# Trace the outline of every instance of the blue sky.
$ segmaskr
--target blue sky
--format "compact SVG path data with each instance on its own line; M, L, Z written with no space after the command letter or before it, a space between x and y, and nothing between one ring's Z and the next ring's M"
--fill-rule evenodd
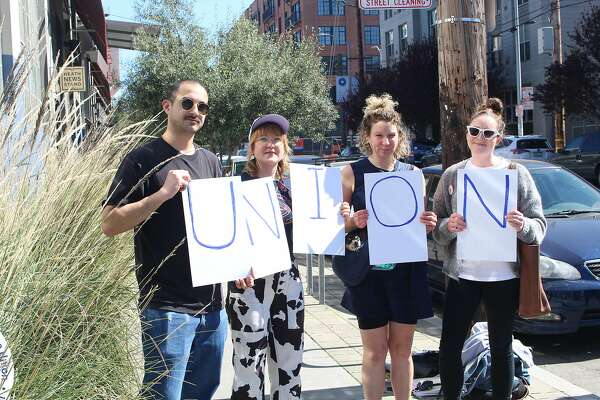
M195 18L200 26L201 26L210 34L214 34L220 28L229 26L233 20L237 19L252 2L252 0L195 0L196 7ZM135 22L135 12L134 8L135 0L102 0L102 2L105 14L109 14L107 19L129 21ZM121 80L127 73L127 65L132 62L135 52L121 49L120 54Z

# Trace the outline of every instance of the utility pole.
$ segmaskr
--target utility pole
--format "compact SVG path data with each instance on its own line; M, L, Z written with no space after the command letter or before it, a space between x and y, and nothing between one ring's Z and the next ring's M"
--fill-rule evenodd
M516 82L516 91L517 103L515 107L515 112L517 119L517 128L518 136L523 136L523 117L522 94L522 83L520 43L520 24L519 17L518 0L513 0L513 4L514 32L515 60Z
M551 6L553 25L553 62L558 62L559 64L563 64L562 33L561 28L560 3L560 0L552 0ZM562 102L559 110L554 113L555 148L557 152L563 149L565 145L565 122L564 118L565 112L564 102Z
M473 111L487 96L486 45L486 31L484 23L484 0L461 1L457 0L443 0L438 2L437 40L438 50L440 112L440 124L443 148L443 165L446 167L469 157L470 153L466 141L466 126Z

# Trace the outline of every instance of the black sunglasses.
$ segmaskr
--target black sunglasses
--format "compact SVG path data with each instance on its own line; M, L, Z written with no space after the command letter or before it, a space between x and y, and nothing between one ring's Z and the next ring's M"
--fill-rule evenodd
M203 115L207 115L207 114L209 110L209 105L201 101L200 101L196 103L192 100L192 99L184 97L181 101L181 105L184 110L188 111L192 109L195 103L197 105L198 112Z
M470 136L473 137L477 137L481 135L479 134L482 134L484 138L489 140L494 138L495 137L500 135L500 134L497 130L489 129L483 129L478 127L472 126L467 126L467 130Z

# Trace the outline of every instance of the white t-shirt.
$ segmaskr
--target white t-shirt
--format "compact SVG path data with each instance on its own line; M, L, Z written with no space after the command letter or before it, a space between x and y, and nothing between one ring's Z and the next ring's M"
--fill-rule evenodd
M461 270L459 274L459 278L475 281L479 281L490 282L507 280L517 278L517 274L514 272L513 265L514 263L509 262L487 261L479 261L463 260ZM473 164L469 158L464 168L473 170L489 168L496 169L506 169L509 165L509 161L503 158L498 157L495 164L489 167L478 167Z

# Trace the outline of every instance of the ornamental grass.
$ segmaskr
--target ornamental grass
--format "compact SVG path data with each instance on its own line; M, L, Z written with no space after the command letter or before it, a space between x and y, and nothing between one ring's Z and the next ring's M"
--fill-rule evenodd
M12 353L16 373L11 399L134 399L139 391L140 358L139 351L139 321L136 305L138 293L135 277L131 233L110 239L100 232L100 211L116 167L125 154L142 139L148 124L141 123L125 127L108 127L109 115L92 128L80 122L80 104L54 92L60 72L53 76L43 99L30 94L31 55L18 60L9 83L5 84L0 103L0 148L2 152L0 173L0 330L7 340Z

